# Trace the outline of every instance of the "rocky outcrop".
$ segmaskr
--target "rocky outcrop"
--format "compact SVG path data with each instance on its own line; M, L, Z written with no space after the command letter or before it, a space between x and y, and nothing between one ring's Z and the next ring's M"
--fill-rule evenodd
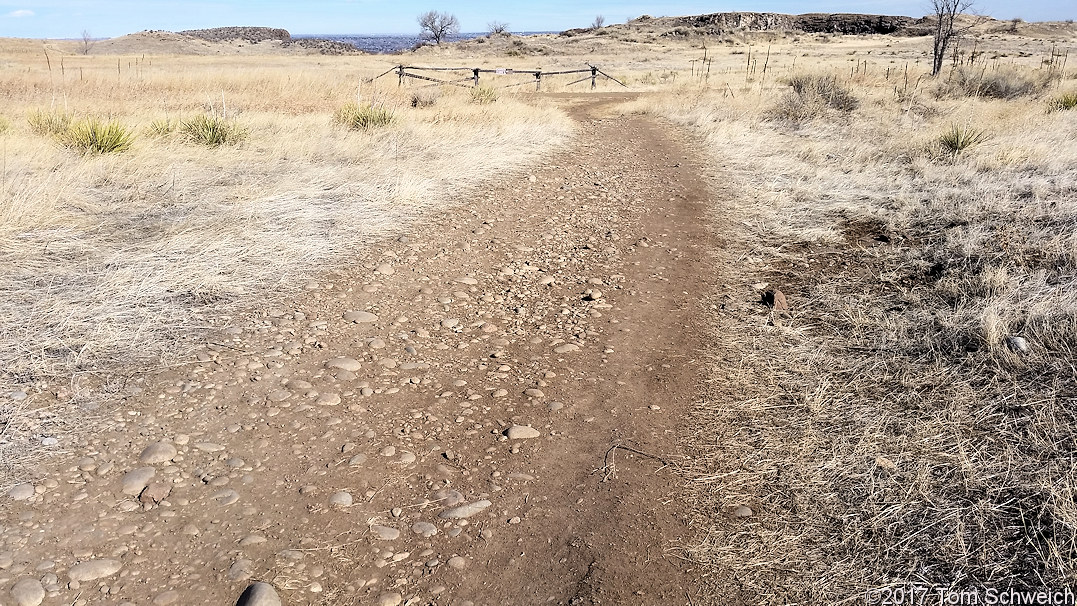
M916 20L910 17L898 16L832 13L816 13L797 15L790 15L775 13L743 12L726 12L675 18L673 25L691 27L713 33L723 33L735 30L764 31L772 31L777 30L860 35L865 34L893 34L914 24Z
M291 34L285 29L262 27L222 27L209 29L187 30L178 33L214 42L219 42L235 40L241 40L251 43L257 43L269 40L278 40L282 42L291 42Z

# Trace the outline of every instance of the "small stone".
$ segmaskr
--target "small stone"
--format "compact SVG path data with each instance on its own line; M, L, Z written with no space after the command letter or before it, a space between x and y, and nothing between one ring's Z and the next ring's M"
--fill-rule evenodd
M391 541L397 539L400 535L400 531L397 529L380 525L372 525L371 529L377 536L381 540Z
M1007 345L1011 351L1018 353L1026 353L1029 349L1028 343L1025 338L1018 336L1009 336L1006 340Z
M225 447L219 444L207 442L201 442L193 444L195 448L201 451L210 453L223 451Z
M167 498L171 491L172 487L172 483L168 481L155 481L150 484L143 490L139 496L139 501L145 504L159 504Z
M367 456L364 454L357 454L350 458L348 464L351 466L358 466L364 464L367 460Z
M574 352L579 350L579 346L574 344L568 343L570 344L563 344L555 347L554 352L560 354Z
M350 507L353 502L353 498L351 494L345 491L339 491L330 496L329 503L331 506L342 507Z
M249 559L237 559L230 567L227 573L228 578L235 581L245 581L253 576L253 561Z
M275 390L267 394L267 400L274 402L281 402L291 398L293 394L289 390L283 389Z
M735 508L732 512L732 516L736 518L744 518L751 517L754 513L752 509L746 506L742 505Z
M340 404L342 400L340 395L335 393L320 393L315 402L320 405L333 406Z
M552 412L560 410L564 407L564 403L557 401L552 401L547 404L548 411L549 410Z
M529 388L524 391L524 395L533 398L544 398L544 393L539 389L533 388Z
M376 602L376 606L399 606L403 601L403 597L398 593L384 593L379 596Z
M447 329L451 329L459 325L459 319L455 318L449 318L441 320L441 326Z
M154 606L166 606L174 603L178 601L180 597L179 593L176 591L166 591L156 595L152 602Z
M450 557L447 562L448 566L452 568L457 570L461 570L465 568L467 564L466 560L462 557L458 556Z
M395 271L392 265L388 263L383 263L378 266L375 270L376 273L383 275L394 275Z
M240 496L234 489L224 488L210 495L210 499L216 500L220 506L227 506L233 504L239 500Z
M338 357L328 360L325 364L327 368L343 370L353 372L357 371L361 369L361 365L356 359L345 357Z
M481 512L493 504L487 500L481 500L473 503L462 505L442 511L438 516L443 519L465 519Z
M15 486L8 491L8 496L15 501L21 501L26 500L35 495L35 488L33 484L29 483L23 483Z
M413 532L422 536L425 538L429 538L437 534L438 529L434 524L427 522L416 522L412 527Z
M541 437L542 433L530 426L513 425L504 432L506 436L511 439L528 439Z
M34 578L23 578L16 582L9 592L16 606L38 606L44 600L46 593L40 581Z
M149 484L151 480L156 474L156 469L153 467L141 467L133 470L124 475L122 479L122 492L127 495L134 496L138 496Z
M458 491L448 488L444 488L434 492L430 499L446 507L453 507L464 502L464 496Z
M147 445L140 455L139 459L141 463L148 465L169 462L177 455L177 448L168 442L157 442Z
M72 581L81 582L91 581L110 576L117 573L121 569L122 565L120 561L112 559L101 559L97 560L91 560L74 565L68 571L68 576Z
M238 600L235 606L281 606L282 602L279 596L271 584L260 582L251 585L246 588Z
M238 542L240 546L247 546L260 544L266 542L267 540L264 536L256 534L252 534L246 536Z
M364 311L348 311L343 314L344 319L354 323L372 323L378 321L378 316L370 312Z

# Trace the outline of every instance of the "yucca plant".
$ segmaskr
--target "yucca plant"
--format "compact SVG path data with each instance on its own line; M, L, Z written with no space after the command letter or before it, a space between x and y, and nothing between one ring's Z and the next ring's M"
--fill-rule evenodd
M337 110L335 117L336 122L354 130L367 130L377 127L386 126L392 123L394 119L394 115L392 111L385 107L368 103L361 104L350 103Z
M146 129L146 134L152 137L164 137L173 133L177 127L177 121L168 118L153 120Z
M32 132L39 135L45 135L50 136L63 134L70 128L72 121L71 115L65 112L55 111L33 110L27 115L27 120Z
M938 140L942 147L954 157L969 148L982 142L987 138L983 131L975 129L970 126L960 126L954 123L950 129L938 138Z
M179 126L180 132L189 140L196 143L212 147L217 147L223 145L234 145L246 138L248 134L246 129L232 121L213 115L207 115L203 114L181 122Z
M134 139L132 131L127 127L115 121L104 122L95 118L75 122L66 132L58 136L62 144L81 153L88 154L118 153L129 149Z
M1061 111L1073 109L1077 106L1077 92L1067 92L1053 98L1049 101L1049 109L1053 111Z

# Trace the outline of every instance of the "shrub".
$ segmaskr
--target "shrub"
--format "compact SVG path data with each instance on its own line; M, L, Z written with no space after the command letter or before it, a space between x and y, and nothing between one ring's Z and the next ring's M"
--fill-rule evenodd
M348 104L340 108L336 113L335 120L339 123L356 130L366 130L391 124L395 118L392 111L382 106L366 103L361 105L353 104Z
M203 114L181 122L179 126L180 132L192 142L212 147L216 147L227 144L234 145L247 137L247 130L232 121L213 115L207 115Z
M158 119L150 123L146 130L147 134L152 137L164 137L173 133L177 127L177 123L174 119Z
M790 78L789 83L795 93L803 99L808 100L815 98L820 100L827 106L843 112L851 112L859 107L859 102L849 89L842 85L834 75L798 75Z
M440 96L440 91L435 88L429 88L416 91L411 94L410 101L411 108L420 108L429 107L435 105Z
M1073 109L1077 106L1077 91L1073 92L1067 92L1053 98L1049 101L1049 109L1053 111L1061 111Z
M470 97L472 102L480 104L489 104L494 102L499 98L499 94L496 89L488 86L478 86L472 88L470 91Z
M967 125L963 127L953 124L950 129L938 138L938 140L944 150L948 152L955 158L958 154L967 149L984 141L986 137L983 131L972 128Z
M62 144L81 153L88 154L118 153L129 149L134 139L132 131L127 127L115 121L102 122L98 119L94 118L81 121L73 125L65 132L59 135Z
M1012 99L1018 97L1039 94L1049 86L1053 78L1049 72L1041 70L1023 70L1012 66L993 70L962 68L955 70L948 81L939 88L940 96L947 93L960 95L1004 99Z
M62 135L70 128L72 121L71 115L65 112L52 111L34 110L29 113L27 120L32 132L41 135Z

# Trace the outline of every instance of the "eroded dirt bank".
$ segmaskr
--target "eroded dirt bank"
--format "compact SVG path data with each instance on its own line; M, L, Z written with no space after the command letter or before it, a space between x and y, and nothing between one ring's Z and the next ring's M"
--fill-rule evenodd
M701 309L713 287L702 169L670 129L641 116L603 117L601 100L574 108L581 125L575 142L529 174L510 174L493 190L328 273L288 305L253 313L199 352L197 360L159 376L131 380L128 399L86 439L69 462L3 501L0 520L0 597L29 605L42 588L45 603L232 604L252 581L271 583L285 604L663 604L700 603L691 566L677 556L695 532L684 524L676 464L684 455L678 443L701 376Z

